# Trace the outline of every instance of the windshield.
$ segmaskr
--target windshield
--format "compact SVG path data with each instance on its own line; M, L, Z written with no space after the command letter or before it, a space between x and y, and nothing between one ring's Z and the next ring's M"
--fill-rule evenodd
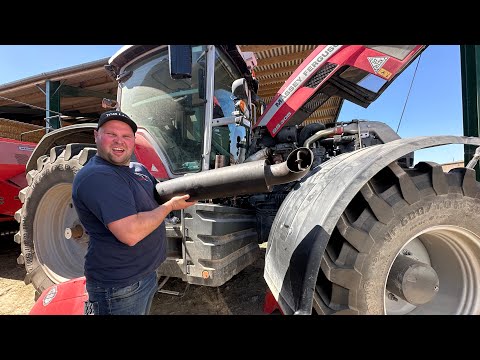
M167 48L151 54L146 58L125 68L125 74L131 71L131 75L121 85L121 110L126 113L141 127L145 128L155 139L169 162L168 166L173 173L183 173L200 171L201 166L204 126L205 102L199 95L199 85L203 88L205 69L205 46L192 46L192 53L193 64L192 69L192 78L175 80L170 77L169 69L168 52Z

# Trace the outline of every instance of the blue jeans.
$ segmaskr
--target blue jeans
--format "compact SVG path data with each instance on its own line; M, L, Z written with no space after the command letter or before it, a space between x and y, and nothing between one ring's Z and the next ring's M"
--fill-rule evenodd
M149 314L153 298L158 289L158 284L156 272L152 272L141 280L125 287L115 287L107 288L100 286L92 281L86 280L86 288L89 298L89 307L92 308L95 315L147 315Z

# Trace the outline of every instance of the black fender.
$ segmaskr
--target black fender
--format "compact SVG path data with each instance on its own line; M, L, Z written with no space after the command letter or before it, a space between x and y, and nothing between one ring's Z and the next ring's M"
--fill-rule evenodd
M94 137L93 130L97 130L97 123L85 123L83 124L71 125L57 129L48 133L44 136L42 138L35 148L28 161L26 167L26 173L27 173L35 168L38 158L43 155L49 154L50 149L55 146L64 145L71 143L89 143L94 144Z
M396 160L409 153L425 148L453 144L480 145L480 138L460 136L423 136L395 140L387 143L368 147L338 156L316 167L299 182L283 202L273 222L268 241L265 263L264 276L266 282L280 306L284 314L311 314L312 309L314 289L320 266L322 257L330 237L340 217L354 197L369 180L381 170Z

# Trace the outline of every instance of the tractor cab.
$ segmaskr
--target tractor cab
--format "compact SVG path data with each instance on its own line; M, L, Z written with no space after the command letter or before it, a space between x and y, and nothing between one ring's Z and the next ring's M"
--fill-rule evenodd
M143 46L126 46L111 58L108 66L119 82L118 97L120 108L138 124L139 130L137 136L145 138L154 149L165 169L166 178L171 178L208 169L235 164L243 161L250 134L251 121L245 115L246 109L250 108L250 92L248 82L242 77L248 71L237 49L204 45L190 46L177 46L172 45L155 47ZM237 79L241 80L240 90L232 94L232 85ZM237 54L233 58L228 52Z

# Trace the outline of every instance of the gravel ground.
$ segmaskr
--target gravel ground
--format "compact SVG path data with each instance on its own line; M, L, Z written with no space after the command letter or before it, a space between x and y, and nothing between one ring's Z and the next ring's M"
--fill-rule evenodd
M165 284L164 289L180 293L180 295L171 295L159 293L155 296L151 311L151 315L167 315L171 314L178 315L196 314L201 315L264 315L263 309L265 293L267 289L263 276L264 259L262 257L254 263L235 276L225 284L217 288L191 285L187 288L185 283L177 279L171 279ZM20 246L12 241L4 239L0 244L0 315L27 315L34 304L34 296L35 290L31 284L25 285L24 281L25 273L25 266L16 264L16 259L20 253Z

